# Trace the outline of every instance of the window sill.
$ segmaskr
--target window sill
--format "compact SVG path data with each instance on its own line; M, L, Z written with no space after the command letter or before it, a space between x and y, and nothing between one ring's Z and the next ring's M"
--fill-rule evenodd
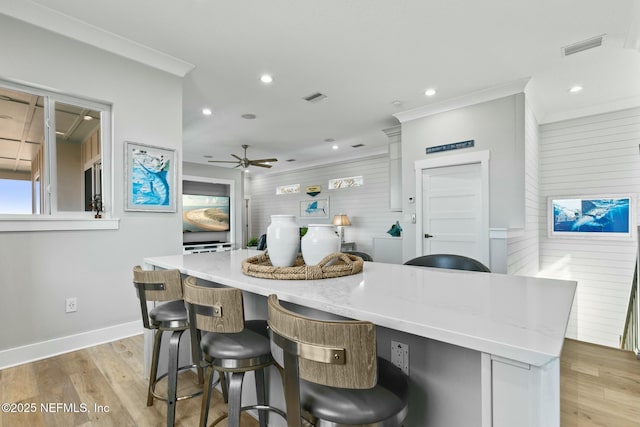
M23 216L25 217L6 215L0 216L0 232L52 231L94 230L114 230L119 229L119 219L105 218L100 219L90 218L66 217L41 217Z

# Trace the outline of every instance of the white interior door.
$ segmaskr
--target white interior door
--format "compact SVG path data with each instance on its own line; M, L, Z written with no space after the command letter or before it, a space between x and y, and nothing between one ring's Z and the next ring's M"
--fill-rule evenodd
M445 253L464 255L487 263L487 257L484 249L486 245L486 233L484 219L482 175L481 162L468 164L430 168L422 170L422 237L422 254Z

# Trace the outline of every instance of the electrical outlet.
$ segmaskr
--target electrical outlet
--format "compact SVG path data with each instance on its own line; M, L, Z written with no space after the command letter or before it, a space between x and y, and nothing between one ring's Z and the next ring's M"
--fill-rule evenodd
M408 344L405 344L394 341L391 341L391 362L396 366L402 370L406 375L409 375L409 348Z
M66 298L66 304L65 309L66 313L76 312L77 310L77 299L76 297Z

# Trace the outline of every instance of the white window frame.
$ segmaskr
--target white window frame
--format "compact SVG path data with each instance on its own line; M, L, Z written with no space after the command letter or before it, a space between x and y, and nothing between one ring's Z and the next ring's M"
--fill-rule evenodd
M33 94L44 97L45 139L44 173L41 177L40 184L46 189L45 195L40 202L44 207L44 214L0 214L0 232L33 231L66 230L88 230L119 229L119 219L113 217L113 177L112 108L109 104L54 92L14 83L0 79L0 85L9 89ZM94 218L95 213L82 211L73 212L69 211L58 211L57 204L56 162L51 160L56 159L56 142L55 126L51 126L55 117L55 102L60 102L88 108L100 111L102 178L102 199L106 208L100 219Z

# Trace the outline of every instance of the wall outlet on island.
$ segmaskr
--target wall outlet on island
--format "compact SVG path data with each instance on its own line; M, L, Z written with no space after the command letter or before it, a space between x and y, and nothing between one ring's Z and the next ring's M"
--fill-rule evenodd
M409 348L408 344L400 343L395 341L391 341L391 362L396 366L402 370L406 375L409 375Z
M77 299L76 297L66 298L66 302L65 309L66 313L76 312L77 310Z

